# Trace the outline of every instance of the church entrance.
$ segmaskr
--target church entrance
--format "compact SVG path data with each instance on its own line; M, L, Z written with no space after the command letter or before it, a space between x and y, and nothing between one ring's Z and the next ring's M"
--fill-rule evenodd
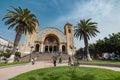
M36 52L39 52L39 44L36 44L35 49Z
M50 35L46 37L44 41L44 52L51 53L57 53L55 52L59 51L59 45L58 38L54 35Z

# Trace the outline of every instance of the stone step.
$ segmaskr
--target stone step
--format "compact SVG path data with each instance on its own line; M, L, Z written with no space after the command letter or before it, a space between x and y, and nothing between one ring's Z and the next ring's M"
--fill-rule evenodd
M57 54L47 53L37 54L31 53L33 54L24 55L26 56L21 57L20 61L22 62L25 61L30 61L30 55L32 59L33 58L36 58L38 62L39 61L48 60L52 60L53 55L54 56L58 56L57 57L58 60L61 56L62 60L67 60L68 59L68 55L66 54L59 55Z

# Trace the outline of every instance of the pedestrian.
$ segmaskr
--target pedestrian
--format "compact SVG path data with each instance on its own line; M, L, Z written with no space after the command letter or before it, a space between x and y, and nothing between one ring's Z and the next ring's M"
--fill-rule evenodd
M57 56L53 56L53 60L54 68L56 66Z
M37 57L35 57L34 59L35 63L37 61Z
M72 58L68 57L68 65L71 65L71 59Z
M59 62L61 65L62 61L61 56L59 59Z
M36 64L35 63L35 61L33 57L31 60L32 65Z

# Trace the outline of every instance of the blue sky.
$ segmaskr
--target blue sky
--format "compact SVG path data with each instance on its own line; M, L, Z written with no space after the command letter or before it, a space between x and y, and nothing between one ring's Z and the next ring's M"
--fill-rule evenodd
M4 22L1 20L6 13L7 13L7 9L11 9L10 6L18 7L19 6L23 8L27 8L31 10L31 13L33 13L37 16L37 20L38 18L40 24L39 29L39 30L46 27L55 27L61 29L63 32L63 28L66 22L70 22L74 27L80 21L78 20L92 18L92 21L94 21L98 23L98 29L100 32L96 37L91 39L89 42L90 43L92 43L99 39L102 39L112 33L115 33L120 32L120 0L1 0L0 3L0 36L1 36L6 39L13 41L15 37L15 33L14 30L7 30L8 26L4 25ZM75 45L77 49L80 47L84 47L84 42L79 40L75 39ZM24 35L23 35L21 40L20 43L23 43L24 39Z

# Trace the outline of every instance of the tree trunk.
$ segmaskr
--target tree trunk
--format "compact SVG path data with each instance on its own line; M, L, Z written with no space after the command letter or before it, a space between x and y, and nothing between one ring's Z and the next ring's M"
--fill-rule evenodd
M22 35L22 31L20 30L18 30L18 31L15 38L14 43L13 50L12 50L9 62L14 62L15 53L20 40Z
M17 32L14 42L14 46L12 52L13 55L15 55L16 50L20 40L22 35L22 31L18 31L20 32Z
M89 50L88 41L86 34L85 33L84 38L85 50L87 54L87 60L91 61L92 59L90 56Z

